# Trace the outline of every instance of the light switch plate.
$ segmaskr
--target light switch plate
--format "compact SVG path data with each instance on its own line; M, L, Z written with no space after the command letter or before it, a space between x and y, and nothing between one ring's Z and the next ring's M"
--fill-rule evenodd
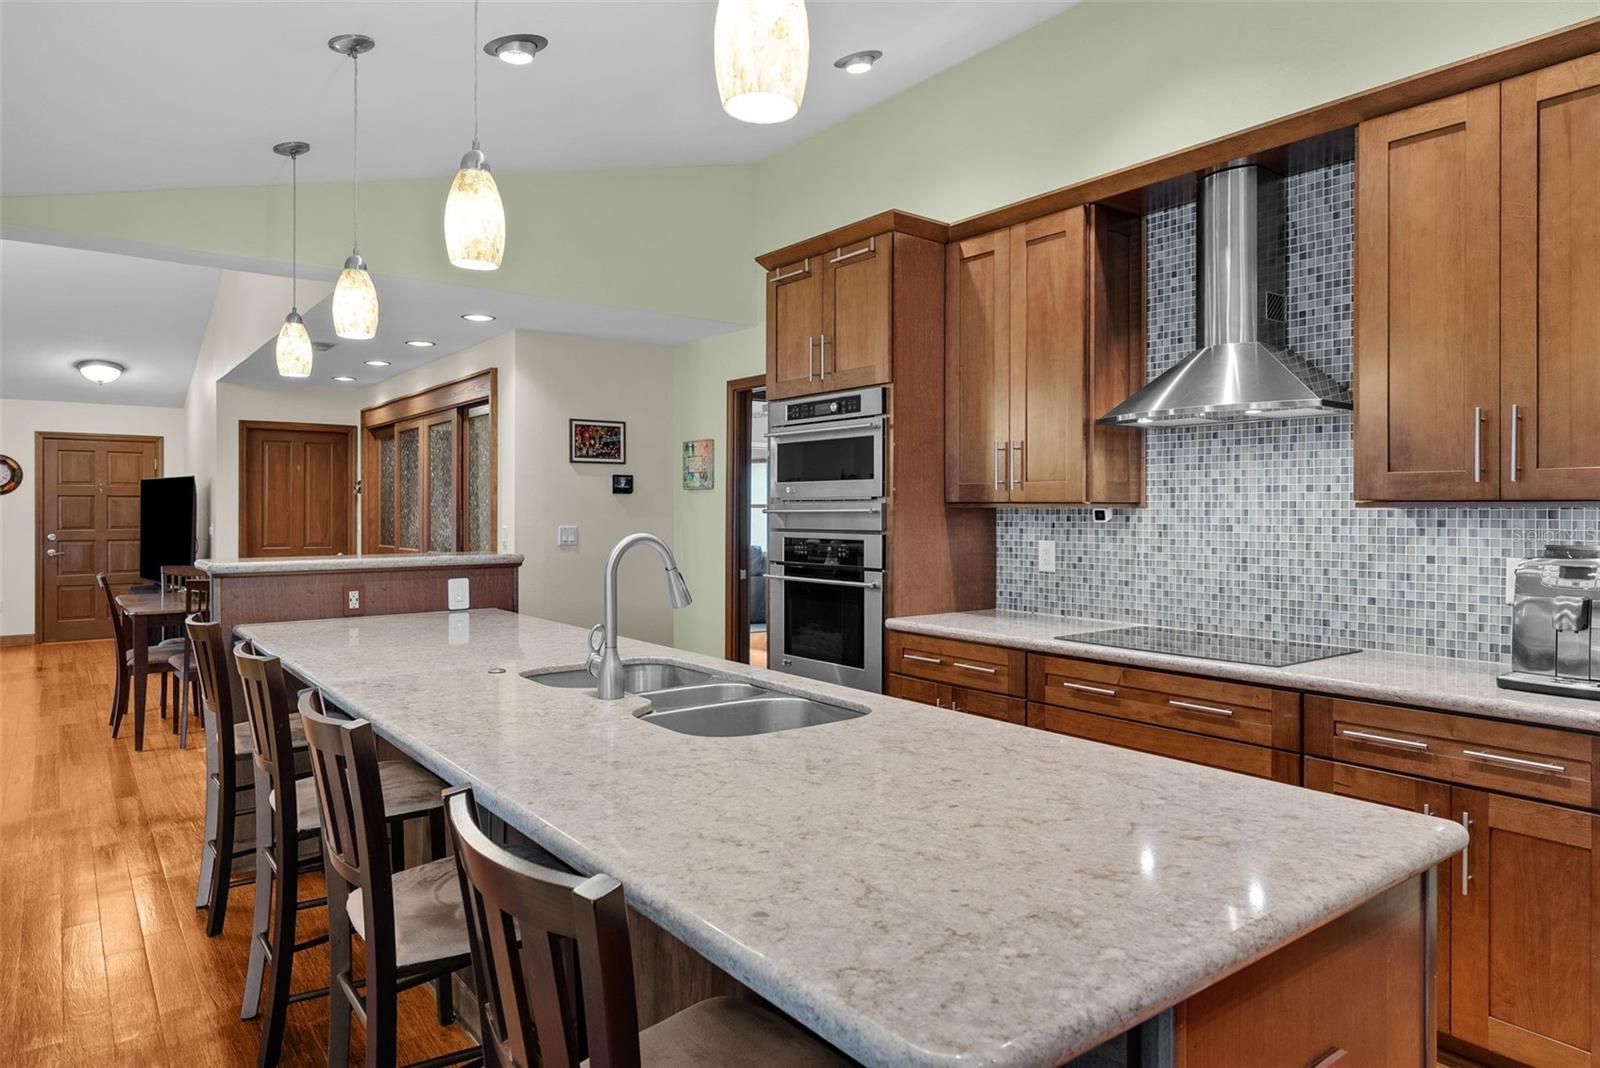
M576 547L578 543L578 527L574 525L560 525L558 529L558 547Z
M1056 571L1056 543L1052 540L1040 540L1038 544L1038 570L1042 573L1052 573Z
M452 611L466 610L470 607L469 579L465 577L458 577L448 579L447 585L448 609Z

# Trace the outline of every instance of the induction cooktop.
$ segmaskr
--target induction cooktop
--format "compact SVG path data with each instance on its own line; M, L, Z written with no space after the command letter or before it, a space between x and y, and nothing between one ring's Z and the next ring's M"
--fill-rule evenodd
M1281 667L1355 653L1357 649L1290 641L1152 626L1129 626L1098 631L1058 636L1057 640L1261 666Z

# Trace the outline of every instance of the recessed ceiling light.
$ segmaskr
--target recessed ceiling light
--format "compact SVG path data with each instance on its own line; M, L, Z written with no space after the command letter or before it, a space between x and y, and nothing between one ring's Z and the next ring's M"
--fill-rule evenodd
M372 359L364 361L367 366L378 367L386 367L390 365L390 361L378 359Z
M495 57L508 64L520 66L532 63L536 54L547 46L548 42L545 37L533 34L516 34L496 38L485 44L484 51L489 55Z
M460 316L463 320L476 323L482 323L494 321L496 317L494 315L485 313L467 313Z
M421 348L434 347L436 343L430 340L416 339L406 340L405 344L410 347Z
M336 375L331 377L334 382L347 383L354 382L355 380L352 376L344 375Z
M119 378L126 369L123 365L110 361L95 359L77 361L73 366L86 379L98 385L107 384Z
M882 57L883 53L878 50L865 50L847 55L835 61L834 66L852 74L863 74L871 70L876 61Z

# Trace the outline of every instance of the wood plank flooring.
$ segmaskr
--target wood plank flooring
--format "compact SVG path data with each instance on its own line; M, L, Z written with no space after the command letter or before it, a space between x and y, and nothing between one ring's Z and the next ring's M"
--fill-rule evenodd
M24 1068L76 1065L250 1065L256 1060L260 1022L238 1019L253 898L248 886L233 891L223 935L206 939L203 914L193 909L203 817L204 741L191 723L191 749L180 751L152 696L144 752L133 752L130 719L114 742L106 726L112 689L112 644L99 641L0 648L0 1064ZM459 1030L437 1027L431 993L421 988L401 995L400 1051L408 1062L460 1048L470 1042ZM324 1065L328 1002L318 999L291 1006L281 1064ZM328 980L325 949L296 956L295 989L322 986ZM311 909L301 915L301 939L324 930L325 912ZM362 1028L356 1023L351 1061L360 1064ZM303 898L322 894L320 884L301 888Z

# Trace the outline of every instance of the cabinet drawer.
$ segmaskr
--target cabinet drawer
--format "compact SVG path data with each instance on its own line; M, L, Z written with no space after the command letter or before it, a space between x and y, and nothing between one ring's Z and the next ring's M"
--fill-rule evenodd
M1298 785L1300 760L1294 755L1263 747L1209 737L1132 721L1030 702L1027 707L1028 725L1034 727L1189 762Z
M1063 657L1034 656L1030 658L1030 700L1258 745L1293 750L1300 748L1300 697L1296 692Z
M1412 774L1500 792L1595 808L1592 777L1596 738L1547 728L1318 696L1305 697L1305 749L1307 754L1337 761Z
M1016 696L1023 696L1026 676L1026 656L1023 652L973 643L889 631L887 671L971 689Z
M963 688L952 688L950 692L950 707L958 711L1021 725L1026 723L1026 702L1022 698L1006 696Z
M887 677L885 690L888 696L930 705L943 706L946 687L934 682L909 676L891 673Z

